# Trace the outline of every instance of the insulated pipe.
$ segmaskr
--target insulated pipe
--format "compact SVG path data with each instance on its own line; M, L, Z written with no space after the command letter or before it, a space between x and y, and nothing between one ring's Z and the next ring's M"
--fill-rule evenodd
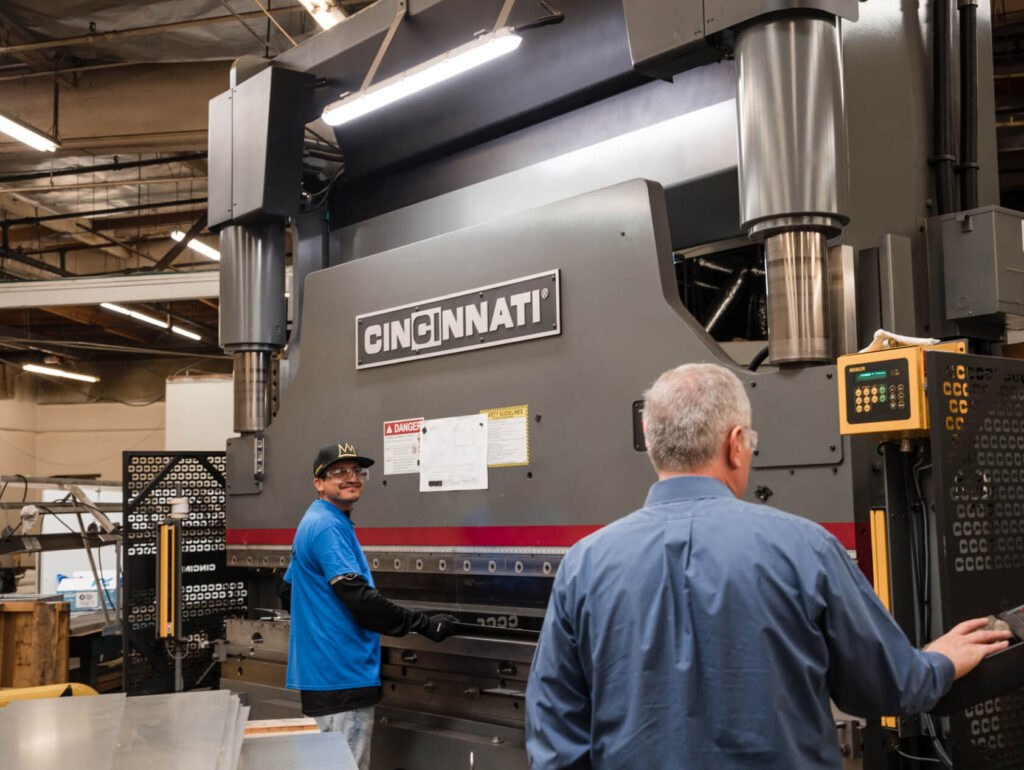
M959 166L961 198L960 210L969 210L978 207L978 89L977 36L977 0L958 0L960 26L960 95L961 99L960 128L961 137Z
M735 33L741 226L752 239L765 242L770 360L775 365L830 361L826 256L826 238L840 234L848 219L848 157L839 20L832 16L799 16L786 14L742 28Z
M271 418L269 386L271 355L283 349L286 341L285 270L285 241L283 221L278 220L255 226L229 225L220 231L221 266L220 271L220 346L234 357L235 430L241 433L261 432L269 425Z

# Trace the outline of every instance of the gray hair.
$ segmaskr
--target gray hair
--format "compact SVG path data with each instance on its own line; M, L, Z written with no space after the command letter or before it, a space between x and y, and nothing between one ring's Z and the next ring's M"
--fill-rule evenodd
M712 463L730 429L737 427L751 427L751 406L743 385L735 374L719 364L683 364L662 374L644 396L644 417L646 442L649 455L656 469L685 472L697 471Z

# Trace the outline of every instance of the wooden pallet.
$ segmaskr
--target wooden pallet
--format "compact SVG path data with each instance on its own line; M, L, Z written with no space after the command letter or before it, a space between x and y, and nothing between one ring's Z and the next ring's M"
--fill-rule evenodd
M68 677L68 644L70 629L70 611L67 602L0 602L0 687L29 687L66 682Z

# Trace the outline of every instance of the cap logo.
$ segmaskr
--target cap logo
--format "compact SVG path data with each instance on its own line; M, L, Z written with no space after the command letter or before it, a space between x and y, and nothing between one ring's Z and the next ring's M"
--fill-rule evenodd
M338 457L344 457L346 454L353 455L355 454L355 449L353 445L345 443L347 444L338 444Z

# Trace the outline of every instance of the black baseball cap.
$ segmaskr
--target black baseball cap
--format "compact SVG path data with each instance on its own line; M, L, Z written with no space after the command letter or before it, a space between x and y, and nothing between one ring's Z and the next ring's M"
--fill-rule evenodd
M320 477L328 467L337 462L345 460L356 462L360 467L367 468L374 464L374 460L360 455L352 443L339 442L322 446L318 452L314 465L314 477Z

